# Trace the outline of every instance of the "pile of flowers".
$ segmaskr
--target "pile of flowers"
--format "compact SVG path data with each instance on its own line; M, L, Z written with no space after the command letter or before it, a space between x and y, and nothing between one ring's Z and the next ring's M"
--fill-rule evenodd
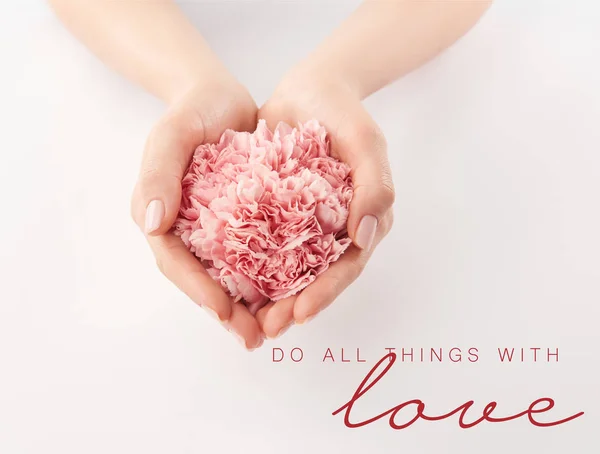
M341 256L351 243L346 230L349 204L353 194L350 167L331 156L326 130L314 119L295 128L281 122L272 133L261 119L254 133L226 131L217 144L203 144L196 149L182 184L182 200L179 215L174 225L174 231L201 261L209 273L235 300L245 303L253 313L269 301L276 301L298 293Z

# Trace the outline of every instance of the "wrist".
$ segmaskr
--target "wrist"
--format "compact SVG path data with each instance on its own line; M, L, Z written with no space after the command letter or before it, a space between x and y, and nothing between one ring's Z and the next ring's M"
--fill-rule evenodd
M191 93L201 89L217 90L239 84L233 76L218 59L207 58L183 69L167 81L164 85L163 94L161 98L169 105L177 104Z
M353 99L358 102L362 101L360 88L351 78L339 71L332 65L324 63L320 64L314 59L308 59L290 70L286 75L275 91L274 97L305 96L317 97L324 96L328 97L335 96L342 96L348 99Z

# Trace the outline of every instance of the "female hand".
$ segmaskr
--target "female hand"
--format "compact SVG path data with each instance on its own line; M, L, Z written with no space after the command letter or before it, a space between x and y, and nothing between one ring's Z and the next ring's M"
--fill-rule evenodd
M259 110L258 117L266 120L270 128L274 128L280 120L294 126L299 122L317 119L328 131L333 155L351 166L354 189L354 195L350 206L348 222L348 232L354 244L331 267L300 293L275 303L271 302L257 313L257 317L267 337L276 337L294 323L302 323L315 316L335 300L362 272L374 248L389 231L392 226L394 194L392 179L387 157L386 142L380 130L361 104L360 95L341 80L329 79L315 71L299 68L288 75L275 91L270 100Z
M234 304L221 288L208 274L200 262L170 230L178 214L181 198L181 181L196 147L203 143L217 142L224 131L229 129L253 131L256 125L256 105L246 90L229 74L212 73L210 80L202 80L171 103L164 116L151 131L144 151L139 178L133 194L131 207L134 220L146 235L160 271L191 299L220 321L249 349L257 348L263 343L262 333L257 321L242 304Z

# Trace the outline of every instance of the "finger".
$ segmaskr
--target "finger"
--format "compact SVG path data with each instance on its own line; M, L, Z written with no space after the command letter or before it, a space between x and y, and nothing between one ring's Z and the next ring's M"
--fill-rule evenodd
M351 245L349 249L345 252L339 260L331 265L328 270L321 275L300 294L293 310L293 317L299 325L309 321L330 304L342 293L345 288L358 278L368 258L369 251L363 250Z
M345 253L322 274L299 294L293 309L293 316L298 325L307 322L328 306L355 280L359 277L372 253L373 248L367 250L351 245ZM390 209L383 217L374 240L375 245L381 241L391 228L393 220L393 213Z
M155 126L148 138L142 159L141 169L132 200L132 216L141 229L148 235L160 235L166 233L174 222L178 214L181 198L181 181L196 146L204 141L204 127L200 116L196 116L196 124L189 114L178 112L171 112Z
M244 348L251 351L261 346L263 342L263 338L261 329L255 317L248 311L247 307L239 303L233 303L231 310L231 315L229 321L225 325L226 329L237 338Z
M148 237L148 241L156 259L157 265L161 272L194 302L205 309L212 315L222 322L228 321L231 317L232 312L231 308L232 302L219 285L208 274L203 266L190 252L181 240L171 233L165 235Z
M177 104L172 107L150 133L143 155L140 175L132 199L132 216L142 230L151 235L159 235L167 232L177 217L181 199L181 181L196 147L203 143L216 143L227 128L238 130L251 130L256 127L256 109L254 105L245 103L236 97L230 98L219 96L217 92L205 90L195 94L194 104Z
M256 316L257 312L267 304L267 302L263 301L258 301L260 302L251 303L247 305L247 307L251 315Z
M273 301L269 301L266 305L259 309L255 315L255 317L259 325L263 331L264 333L264 323L266 316L267 312L268 313L275 303Z
M148 241L155 255L159 269L170 280L191 299L206 310L212 316L223 323L226 328L239 340L245 348L252 350L259 347L262 343L262 333L257 321L243 304L232 304L231 300L222 289L208 274L200 262L190 253L181 240L181 239L170 233L165 235L148 237Z
M345 162L352 168L351 173L354 189L347 222L348 234L358 248L367 250L371 249L380 222L393 204L395 196L391 172L387 156L387 144L381 131L366 112L362 110L350 116L346 116L332 133L332 150Z
M294 322L293 311L294 313L294 306L297 296L295 295L275 302L271 302L258 312L257 317L264 333L268 339L273 339L282 335Z
M274 131L280 122L286 123L294 128L298 121L303 122L311 120L313 118L303 112L297 112L294 107L287 106L283 109L275 103L271 101L269 101L260 108L257 114L257 118L265 120L268 128L272 131Z

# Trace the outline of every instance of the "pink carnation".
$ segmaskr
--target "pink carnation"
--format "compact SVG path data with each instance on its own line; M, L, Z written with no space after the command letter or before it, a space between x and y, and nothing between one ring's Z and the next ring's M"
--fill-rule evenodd
M197 148L182 183L183 194L179 216L174 225L175 232L202 262L210 274L237 301L243 300L253 313L270 300L276 301L295 294L306 287L347 249L351 242L346 231L348 208L352 195L352 185L349 166L330 156L326 131L315 119L292 129L288 124L280 123L272 134L264 120L260 120L255 133L225 131L218 144L205 144Z

